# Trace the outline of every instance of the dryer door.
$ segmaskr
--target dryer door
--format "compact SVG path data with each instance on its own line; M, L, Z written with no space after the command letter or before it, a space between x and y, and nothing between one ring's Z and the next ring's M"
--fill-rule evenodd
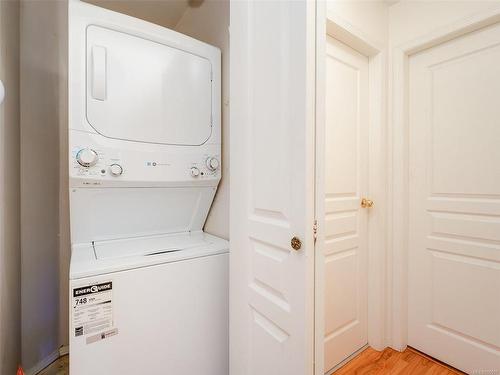
M111 138L143 142L178 145L201 145L209 139L212 129L212 67L209 60L177 48L151 40L91 24L87 29L87 64L86 68L87 76L86 111L88 123L99 133Z

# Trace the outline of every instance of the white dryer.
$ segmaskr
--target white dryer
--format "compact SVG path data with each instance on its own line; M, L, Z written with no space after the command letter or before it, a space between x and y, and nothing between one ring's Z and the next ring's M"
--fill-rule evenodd
M202 231L221 176L220 161L220 51L216 48L160 26L74 0L69 5L69 165L72 251L70 273L70 375L204 374L209 375L228 375L228 242Z

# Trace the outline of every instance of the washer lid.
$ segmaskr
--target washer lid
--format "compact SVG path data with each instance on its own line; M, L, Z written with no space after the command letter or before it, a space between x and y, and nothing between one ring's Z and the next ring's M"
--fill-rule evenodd
M170 234L164 235L150 236L102 241L94 241L93 244L95 255L97 260L111 259L135 256L151 256L169 253L193 248L201 246L208 246L212 244L209 238L204 238L202 231L193 234L189 233Z
M72 189L70 194L71 204L71 238L73 243L90 243L94 241L108 241L178 233L191 233L202 230L215 193L215 188L208 186L192 187L143 188L86 188Z
M87 80L86 109L88 122L98 133L111 138L143 142L176 145L202 145L210 138L212 130L212 65L208 59L171 46L140 37L98 26L92 25L87 28L87 59L86 70Z
M149 236L112 241L98 241L91 243L72 244L70 268L70 278L75 279L146 267L156 265L189 260L227 253L229 248L228 241L200 231L199 232L167 235ZM174 242L179 247L184 247L182 251L163 252L155 254L151 253L151 249L172 249ZM204 246L194 246L194 242L204 242ZM119 247L123 252L115 252ZM98 251L101 258L96 258Z

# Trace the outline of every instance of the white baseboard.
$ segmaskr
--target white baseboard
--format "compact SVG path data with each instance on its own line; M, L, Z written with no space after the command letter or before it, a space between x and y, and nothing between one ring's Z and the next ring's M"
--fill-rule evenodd
M69 354L69 346L66 345L59 348L43 359L34 366L31 368L27 370L25 370L25 374L28 375L36 375L55 361L62 356Z
M25 374L28 375L36 375L48 366L53 362L58 359L60 355L59 353L59 349L57 349L49 355L40 361L34 366L32 368L25 370Z
M69 353L69 345L65 345L60 347L59 352L60 357L65 356L63 355L68 355Z

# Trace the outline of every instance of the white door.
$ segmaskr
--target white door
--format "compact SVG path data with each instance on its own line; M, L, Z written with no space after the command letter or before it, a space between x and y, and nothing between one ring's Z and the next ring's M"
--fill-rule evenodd
M410 57L409 66L410 189L409 256L409 345L469 373L497 373L500 369L500 43L500 26L495 25L441 44Z
M230 239L231 243L230 278L230 375L300 375L313 374L314 255L312 226L314 217L313 163L314 97L314 2L302 1L245 2L237 1L231 3L231 112L231 167ZM299 250L291 248L291 239L295 236L303 242Z
M319 180L323 190L319 210L322 214L319 225L323 230L319 239L322 243L316 245L320 251L324 287L324 370L329 371L367 343L367 221L368 209L360 206L362 198L367 196L368 184L368 58L332 37L327 37L325 70L326 76L325 130L324 139L324 155L318 155L318 163L324 163L324 179Z

